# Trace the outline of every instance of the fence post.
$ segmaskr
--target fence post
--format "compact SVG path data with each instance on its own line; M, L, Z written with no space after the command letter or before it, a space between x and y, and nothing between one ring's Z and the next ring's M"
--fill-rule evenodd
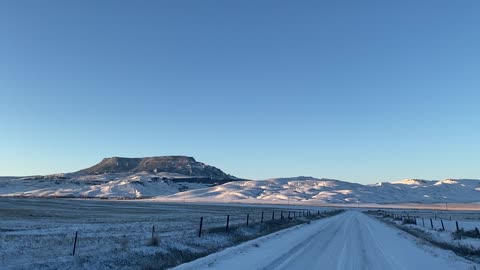
M291 214L289 210L288 213L288 219L292 218L290 216Z
M281 212L281 220L283 220L284 219L283 214L283 209Z
M459 230L459 225L457 220L456 222L456 227L457 233Z
M443 220L441 218L440 222L441 220L441 223L443 231L445 231Z
M151 237L153 242L155 231L155 227L153 224L152 229L152 236Z
M261 218L261 223L263 223L264 217L264 211L262 211Z
M201 237L202 231L203 221L203 217L201 217L200 221L199 232L198 236ZM153 234L152 237L153 239Z
M434 227L433 226L433 222L431 218L430 219L431 226L432 230Z
M320 215L320 211L318 209L317 215Z
M229 219L230 215L227 215L226 231L227 232L228 232L229 224Z
M274 220L274 210L272 213L272 220Z
M246 224L247 228L249 224L249 215L247 212L247 217Z
M422 216L422 222L424 228L425 226L424 218Z
M76 251L76 246L78 234L78 231L76 231L75 236L73 248L72 256L74 256Z

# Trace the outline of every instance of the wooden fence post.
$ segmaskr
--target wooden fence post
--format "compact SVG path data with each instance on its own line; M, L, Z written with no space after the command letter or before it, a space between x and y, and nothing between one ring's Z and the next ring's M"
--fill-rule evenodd
M247 212L247 217L246 224L247 228L249 224L249 215Z
M445 229L444 224L442 219L440 220L441 222L443 232L444 230L445 232Z
M456 222L456 227L457 233L459 230L459 225L457 220Z
M230 215L227 215L226 231L227 232L228 232L229 224L229 219Z
M283 209L281 212L281 220L283 220Z
M74 256L76 251L76 246L78 234L78 231L76 231L75 236L73 248L72 256Z
M272 220L274 220L274 210L272 213Z
M153 242L155 231L155 227L153 224L152 229L152 236L151 237Z
M261 218L261 223L263 223L264 217L264 211L262 211Z
M202 231L203 221L203 217L201 217L200 221L199 232L198 236L201 237ZM153 236L152 234L152 238L153 240Z
M425 226L424 218L422 216L422 222L424 228Z
M431 226L432 230L434 227L433 226L433 222L431 218L430 219Z

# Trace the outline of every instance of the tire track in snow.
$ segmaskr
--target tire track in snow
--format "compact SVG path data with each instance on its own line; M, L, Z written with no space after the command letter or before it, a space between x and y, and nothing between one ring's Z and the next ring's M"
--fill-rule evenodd
M331 238L325 239L320 239L319 235L309 238L306 242L301 242L281 255L279 260L277 260L262 268L262 270L283 269L286 267L291 267L290 263L291 264L298 264L295 260L296 256L301 256L305 251L308 248L313 245L317 245L317 249L326 248L334 238L337 233L341 228L337 226L332 226L331 224L336 222L343 214L329 219L319 228L326 231ZM318 242L316 241L323 240L322 244L315 244L312 242Z

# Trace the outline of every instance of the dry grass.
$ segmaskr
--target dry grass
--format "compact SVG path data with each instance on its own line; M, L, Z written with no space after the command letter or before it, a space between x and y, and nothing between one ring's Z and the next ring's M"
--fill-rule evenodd
M286 219L269 220L262 223L253 224L247 227L243 225L230 226L227 232L225 227L216 227L205 230L202 236L206 238L211 237L219 237L229 239L225 244L215 245L203 245L199 248L193 249L188 249L168 248L166 252L160 252L146 258L142 264L142 269L149 270L158 270L165 269L203 257L231 246L237 245L243 242L247 241L285 229L297 225L309 223L314 220L336 215L342 212L341 210L337 210L315 215L307 216L294 219Z

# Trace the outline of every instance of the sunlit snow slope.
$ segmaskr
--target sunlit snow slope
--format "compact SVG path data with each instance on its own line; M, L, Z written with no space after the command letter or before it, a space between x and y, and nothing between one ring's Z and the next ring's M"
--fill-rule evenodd
M146 198L155 196L172 194L182 191L193 189L209 187L237 179L215 167L196 161L193 157L181 156L159 156L155 157L134 158L116 157L106 158L94 166L72 173L42 176L18 177L0 177L0 196L31 197L58 197L103 198Z
M384 182L372 185L364 185L329 179L318 179L310 177L296 177L294 178L282 178L258 181L244 181L230 182L222 185L183 192L164 197L166 199L184 199L202 201L231 201L254 200L269 201L307 201L327 203L425 203L458 202L466 203L471 202L480 202L480 180L452 179L437 181L417 180L409 179L392 183Z

